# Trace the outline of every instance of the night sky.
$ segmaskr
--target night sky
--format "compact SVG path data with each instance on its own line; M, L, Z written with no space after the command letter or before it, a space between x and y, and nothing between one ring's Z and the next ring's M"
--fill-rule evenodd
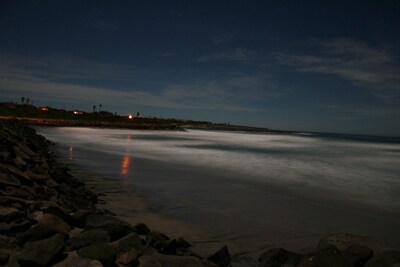
M48 105L52 107L92 111L92 106L102 104L102 109L121 114L140 112L143 116L203 120L287 130L372 134L400 136L400 1L393 0L365 1L204 1L13 1L0 2L0 101L20 101L22 96L31 98L35 105Z

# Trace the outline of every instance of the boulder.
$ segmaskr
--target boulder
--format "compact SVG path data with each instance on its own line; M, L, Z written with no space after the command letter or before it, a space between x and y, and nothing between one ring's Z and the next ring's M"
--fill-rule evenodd
M89 245L95 243L108 243L110 239L108 232L101 229L91 229L82 232L74 237L70 238L67 242L69 249L72 250L78 249Z
M94 259L99 261L106 267L110 266L111 267L115 266L116 254L116 248L106 243L95 243L88 246L79 249L78 251L78 255L85 258Z
M231 261L232 259L227 247L226 245L215 253L206 259L217 264L217 266L222 267L227 267Z
M52 263L60 259L65 245L65 240L63 234L57 234L50 238L38 241L30 242L26 242L18 257L18 262L21 267L28 266L47 266Z
M137 234L142 235L146 235L150 233L151 232L149 228L143 223L138 223L140 224L136 224L133 228L133 232L134 230Z
M114 241L128 234L132 231L132 229L131 225L116 218L111 216L102 215L96 214L92 214L87 217L86 222L85 228L88 229L100 228L105 230L109 233L110 237L110 241Z
M33 223L29 220L25 220L27 219L20 218L10 223L0 223L0 234L12 235L17 233L20 232L27 231L25 230L29 229L32 224Z
M24 218L26 215L26 213L15 208L10 207L12 208L1 206L0 207L0 221L8 223L12 221L17 219Z
M288 251L282 248L272 248L265 252L259 257L260 267L269 267L282 266L286 264L289 265L296 266L299 262L301 258L301 255L294 253Z
M119 256L116 262L117 262L117 264L124 266L137 266L138 264L138 254L135 248L133 248Z
M0 184L5 185L16 186L20 186L20 183L18 179L14 176L6 173L0 172Z
M344 267L354 267L350 260L339 252L335 247L331 246L312 253L306 254L301 260L297 267L317 267L321 266L328 267L335 267L339 266Z
M392 267L400 267L400 250L387 250L378 253L374 255L372 259L367 262L364 266L367 267L379 267L383 266Z
M58 233L58 232L55 227L50 226L52 225L45 224L41 224L39 223L30 228L26 231L21 233L16 234L16 238L20 244L23 244L28 241L36 241L49 238Z
M204 266L202 262L198 258L190 256L183 256L165 255L157 253L154 254L140 257L139 260L140 264L139 266L157 266L180 267L202 267Z
M17 241L15 238L6 236L0 235L0 265L2 265L8 263L10 256L13 252L14 251L19 249L19 246L17 245Z
M52 266L53 267L103 267L103 265L100 261L92 259L84 258L79 256L76 251L68 253L67 259L66 257L63 261L62 261Z
M39 223L42 224L48 225L56 230L57 232L62 233L68 235L68 234L71 230L71 228L64 220L57 216L53 214L49 213L45 213Z
M73 220L73 224L75 227L79 227L81 228L85 227L87 218L90 215L95 214L93 211L85 209L82 209L77 211L71 215Z
M136 251L138 255L142 255L144 251L143 245L141 240L137 234L133 232L122 238L118 240L111 243L111 245L115 247L117 251L117 256L119 256L124 253L129 251L130 249L135 248Z

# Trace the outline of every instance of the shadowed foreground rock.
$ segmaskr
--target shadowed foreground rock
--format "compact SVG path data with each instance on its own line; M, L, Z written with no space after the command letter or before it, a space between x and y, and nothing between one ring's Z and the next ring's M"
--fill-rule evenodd
M211 255L200 256L190 250L191 244L182 238L171 238L162 233L150 229L140 221L134 226L115 217L112 212L96 208L97 195L85 188L84 183L68 173L68 168L58 163L50 149L51 143L44 138L35 134L34 130L20 123L11 121L0 121L0 266L54 266L58 267L87 266L97 267L106 266L145 266L194 267L198 266L221 267L230 266L235 255L231 256L226 246ZM367 237L359 237L347 234L335 234L322 239L314 252L302 255L279 248L272 248L261 255L259 267L288 266L353 266L357 267L400 266L400 251L381 242Z

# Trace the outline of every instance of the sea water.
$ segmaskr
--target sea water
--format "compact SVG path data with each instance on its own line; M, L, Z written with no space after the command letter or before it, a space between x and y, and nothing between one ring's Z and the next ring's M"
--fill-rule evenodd
M308 133L273 134L192 130L184 131L150 131L64 127L60 128L38 128L38 133L57 143L65 157L74 165L97 171L129 186L143 195L155 211L164 215L205 227L217 238L253 244L255 249L309 237L321 237L332 232L350 232L363 235L370 235L389 240L393 243L400 244L400 139L391 138Z

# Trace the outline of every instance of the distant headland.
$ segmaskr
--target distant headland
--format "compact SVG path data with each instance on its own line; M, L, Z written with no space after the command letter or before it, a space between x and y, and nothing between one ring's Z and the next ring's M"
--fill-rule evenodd
M88 112L77 110L69 110L53 108L48 106L35 106L31 103L24 102L20 104L13 102L0 102L0 119L14 119L28 122L29 124L45 126L91 127L118 128L153 130L173 130L198 129L236 131L257 132L266 132L270 131L269 129L256 127L233 125L229 123L214 123L207 121L199 121L170 118L148 117L141 116L140 113L121 115L107 111L96 111L96 106L93 106L93 112Z

